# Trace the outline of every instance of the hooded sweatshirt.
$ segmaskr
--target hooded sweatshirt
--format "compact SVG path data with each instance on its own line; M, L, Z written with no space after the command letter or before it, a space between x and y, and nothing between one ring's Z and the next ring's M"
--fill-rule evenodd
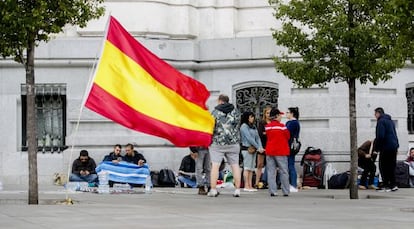
M212 115L215 119L215 123L213 135L213 139L212 143L218 145L228 145L239 144L240 140L240 133L239 129L240 121L240 113L232 104L228 103L224 103L216 106L214 110L212 111Z
M387 114L383 114L378 118L376 128L376 135L375 146L374 148L376 152L395 151L399 148L399 144L396 132L394 123L391 119L391 116Z

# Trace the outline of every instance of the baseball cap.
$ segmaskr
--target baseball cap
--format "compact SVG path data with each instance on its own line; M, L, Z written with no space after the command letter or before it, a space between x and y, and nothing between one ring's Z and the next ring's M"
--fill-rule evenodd
M275 108L272 108L270 112L270 117L274 117L278 115L283 115L284 113L285 112L281 112L279 109Z

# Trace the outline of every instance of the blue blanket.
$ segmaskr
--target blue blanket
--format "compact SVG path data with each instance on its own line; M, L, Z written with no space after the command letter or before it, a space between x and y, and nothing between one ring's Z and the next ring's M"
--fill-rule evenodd
M150 175L150 170L147 164L143 165L144 166L139 166L135 164L124 162L122 161L118 163L114 163L110 161L104 161L96 167L96 171L98 174L102 171L107 171L109 175L108 174L108 179L111 181L125 183L141 184L145 184L146 180L146 177Z

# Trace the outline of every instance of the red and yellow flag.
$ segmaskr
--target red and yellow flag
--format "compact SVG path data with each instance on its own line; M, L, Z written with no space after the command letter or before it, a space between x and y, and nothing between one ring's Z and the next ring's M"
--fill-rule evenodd
M208 111L205 104L210 94L203 84L181 73L164 61L160 59L148 50L129 34L115 18L110 17L109 27L101 58L96 71L92 87L85 104L91 110L128 128L167 139L176 146L184 147L191 146L206 146L210 145L214 124L214 120Z

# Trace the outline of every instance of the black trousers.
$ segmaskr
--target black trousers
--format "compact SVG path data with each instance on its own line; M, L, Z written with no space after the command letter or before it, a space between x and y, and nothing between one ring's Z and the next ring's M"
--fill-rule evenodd
M358 166L365 170L362 173L360 181L360 185L365 186L366 186L367 180L368 177L368 185L372 185L374 183L374 179L376 171L376 166L374 162L371 158L360 158L358 161Z
M380 152L379 159L379 167L384 187L388 187L391 188L395 187L396 183L395 182L395 172L397 156L397 150L394 150L390 151L384 151Z

